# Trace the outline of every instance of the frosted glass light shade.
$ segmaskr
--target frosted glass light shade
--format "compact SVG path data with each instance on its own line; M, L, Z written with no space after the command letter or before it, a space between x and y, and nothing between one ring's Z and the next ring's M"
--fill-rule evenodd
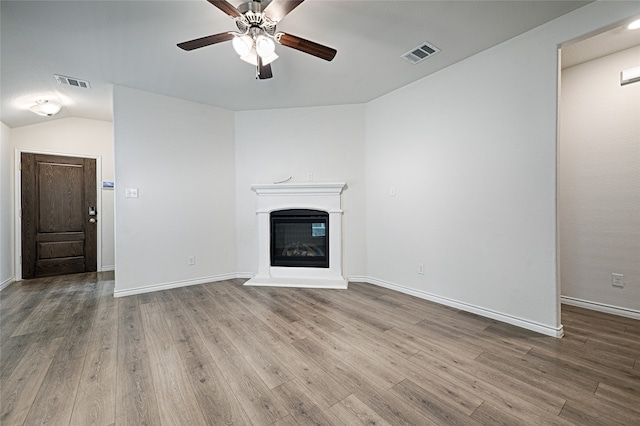
M59 112L61 108L60 104L56 102L45 100L38 100L34 106L30 107L31 111L39 115L43 116L47 116L51 117Z
M253 47L253 41L251 37L246 35L244 36L237 36L233 38L232 43L235 51L242 57L248 55L251 51Z
M269 54L271 55L265 56L261 56L263 65L265 65L269 64L274 61L279 57L277 54L273 53Z
M257 54L261 56L263 59L272 55L275 51L275 44L273 40L263 35L259 35L256 39L256 48Z
M257 66L258 62L257 59L258 55L257 54L256 49L252 49L247 55L239 57L242 60L255 66ZM277 54L273 53L266 57L262 57L262 61L263 65L269 64L275 60L279 57Z
M257 66L257 54L255 49L251 49L246 55L242 55L241 54L240 59L255 66Z

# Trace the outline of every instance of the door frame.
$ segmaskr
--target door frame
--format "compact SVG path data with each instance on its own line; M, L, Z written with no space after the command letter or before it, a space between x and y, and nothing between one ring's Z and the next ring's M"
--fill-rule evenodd
M101 176L102 176L101 156L70 153L26 149L16 148L14 162L14 188L15 194L14 209L14 229L15 281L22 281L22 223L21 216L22 196L21 189L22 187L20 166L22 153L50 155L79 158L86 158L96 160L96 207L98 212L97 243L96 251L97 261L97 272L102 271L102 220L103 216L102 211L102 191L100 185Z

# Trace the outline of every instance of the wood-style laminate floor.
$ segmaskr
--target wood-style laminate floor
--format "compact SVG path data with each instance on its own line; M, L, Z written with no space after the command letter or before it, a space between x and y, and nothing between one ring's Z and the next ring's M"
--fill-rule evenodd
M559 340L367 284L351 283L347 291L243 287L241 281L227 281L114 299L112 274L84 274L14 283L1 292L0 357L0 423L4 425L250 425L540 425L544 424L607 425L640 425L640 321L564 306L563 315L566 336Z

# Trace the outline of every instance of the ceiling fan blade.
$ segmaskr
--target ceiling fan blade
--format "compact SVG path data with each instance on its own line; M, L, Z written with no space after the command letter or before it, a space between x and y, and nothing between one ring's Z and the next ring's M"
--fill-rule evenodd
M276 36L276 41L283 45L309 54L318 57L327 61L331 61L337 53L337 50L296 36L284 33L278 33Z
M177 44L177 46L184 50L189 51L203 47L222 42L231 40L235 37L232 33L226 32L224 33L220 33L196 39L184 42Z
M258 56L257 74L257 78L261 80L264 79L268 79L273 77L273 76L270 64L263 64L260 56Z
M206 0L210 3L225 13L233 18L240 17L241 13L231 4L225 0Z
M272 0L266 7L263 12L272 20L276 22L280 21L289 13L305 0Z

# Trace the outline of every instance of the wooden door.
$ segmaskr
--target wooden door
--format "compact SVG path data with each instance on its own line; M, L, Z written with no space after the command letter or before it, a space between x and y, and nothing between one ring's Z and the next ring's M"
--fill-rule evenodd
M96 159L21 153L22 209L22 277L26 279L47 276L97 271Z

